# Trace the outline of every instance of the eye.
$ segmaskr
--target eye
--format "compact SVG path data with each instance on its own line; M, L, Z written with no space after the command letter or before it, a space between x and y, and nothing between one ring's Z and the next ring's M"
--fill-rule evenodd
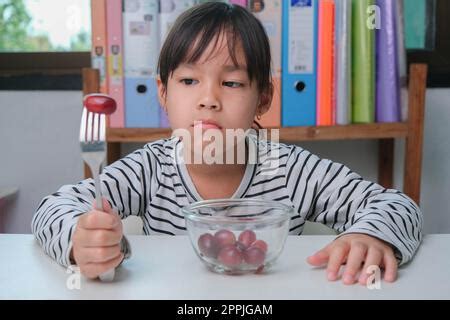
M224 85L229 87L234 88L242 87L243 85L243 84L238 82L232 81L227 81L223 82Z
M180 82L181 82L188 86L192 85L194 81L198 81L193 79L187 78L185 79L180 80Z

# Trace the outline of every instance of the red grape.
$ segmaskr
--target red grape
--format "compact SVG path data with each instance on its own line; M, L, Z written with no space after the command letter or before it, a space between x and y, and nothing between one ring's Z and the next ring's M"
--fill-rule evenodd
M239 249L232 245L230 245L221 249L218 256L218 260L224 265L230 267L235 267L241 264L242 260L243 259L242 254Z
M116 109L116 101L111 97L107 95L103 94L89 94L91 95L86 95L84 98L84 104L88 110L95 113L106 114L112 114Z
M219 248L223 248L229 245L234 245L236 241L236 238L233 232L230 231L225 229L223 229L216 232L214 237L215 237L218 244Z
M251 230L243 230L245 231L241 232L238 238L239 244L241 244L241 247L245 249L249 247L256 239L256 233Z
M251 244L251 247L256 247L263 251L265 253L267 252L268 246L266 242L262 240L257 240Z
M217 241L214 236L208 233L205 233L200 236L198 240L198 245L199 249L206 257L215 258L216 258L218 253L219 249Z
M244 253L244 258L245 262L251 265L257 266L261 265L264 261L265 257L265 253L260 249L252 246L253 247L248 248Z

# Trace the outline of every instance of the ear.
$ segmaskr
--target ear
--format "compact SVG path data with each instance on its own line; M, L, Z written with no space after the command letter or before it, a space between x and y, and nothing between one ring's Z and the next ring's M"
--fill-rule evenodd
M258 106L257 109L257 115L261 116L262 115L266 113L269 109L271 105L273 97L274 85L271 83L267 91L262 93L261 93Z
M167 90L162 81L159 75L158 75L156 79L158 92L158 99L161 106L166 113L167 113L166 98Z

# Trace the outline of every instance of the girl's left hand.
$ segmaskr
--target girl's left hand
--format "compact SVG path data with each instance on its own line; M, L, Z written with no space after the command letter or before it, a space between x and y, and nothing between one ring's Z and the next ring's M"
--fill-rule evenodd
M368 235L355 233L341 236L307 259L308 263L317 267L327 265L327 274L328 280L333 281L337 280L340 267L345 264L345 270L342 277L344 284L353 284L357 281L362 285L366 285L368 277L372 274L367 272L368 267L375 265L385 269L384 280L388 282L394 282L397 275L397 262L392 247L387 243L374 237ZM356 277L360 271L359 278Z

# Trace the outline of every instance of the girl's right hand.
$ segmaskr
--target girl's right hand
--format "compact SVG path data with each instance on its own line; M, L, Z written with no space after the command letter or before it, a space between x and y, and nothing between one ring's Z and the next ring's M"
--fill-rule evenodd
M80 217L73 235L73 245L71 255L83 275L91 279L97 278L100 275L116 267L120 264L124 257L121 251L121 241L123 236L122 225L120 218L111 208L107 201L103 198L103 203L104 211L96 210L94 205L94 209L85 214Z

